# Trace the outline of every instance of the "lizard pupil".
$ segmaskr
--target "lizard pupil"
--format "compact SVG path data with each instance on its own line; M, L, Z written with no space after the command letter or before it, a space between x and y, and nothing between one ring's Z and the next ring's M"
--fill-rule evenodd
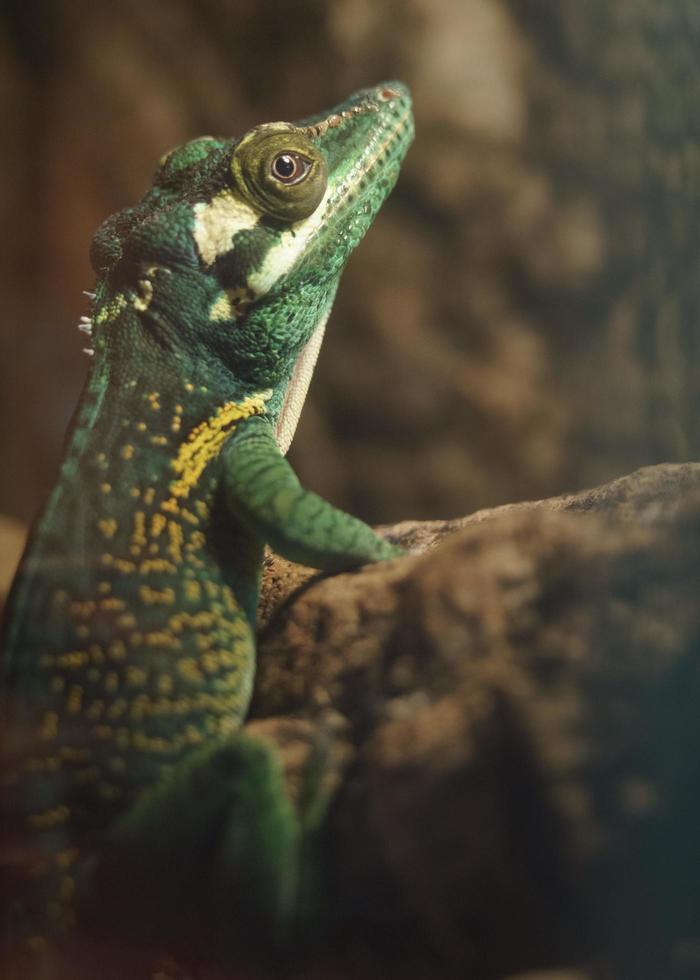
M281 182L287 184L299 183L308 173L311 167L310 161L309 161L297 154L289 153L281 153L276 156L272 162L271 170L274 177Z

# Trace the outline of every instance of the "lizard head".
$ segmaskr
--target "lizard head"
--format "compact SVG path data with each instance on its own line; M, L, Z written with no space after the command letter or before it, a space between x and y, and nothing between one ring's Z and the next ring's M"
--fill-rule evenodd
M107 219L93 239L92 259L98 278L93 311L97 360L128 322L131 333L149 335L168 356L206 366L208 374L236 386L238 397L263 389L272 389L268 407L283 452L288 447L308 386L337 284L347 258L365 233L397 178L399 167L413 134L410 96L403 84L392 82L359 92L327 113L293 123L275 122L256 127L237 140L206 137L193 140L163 157L150 190L140 203Z

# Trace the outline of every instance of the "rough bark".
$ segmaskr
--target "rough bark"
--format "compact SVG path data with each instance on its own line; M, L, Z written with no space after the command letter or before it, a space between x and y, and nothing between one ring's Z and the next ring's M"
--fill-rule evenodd
M697 658L700 574L700 463L649 468L589 492L481 512L459 521L401 524L385 530L412 550L411 557L328 578L270 556L266 568L258 684L250 728L291 747L290 768L295 773L304 754L299 745L333 745L328 766L338 788L331 815L330 849L337 873L340 947L364 950L360 970L348 968L347 976L499 978L528 969L561 966L579 976L626 980L695 977L700 971L699 791L700 667Z

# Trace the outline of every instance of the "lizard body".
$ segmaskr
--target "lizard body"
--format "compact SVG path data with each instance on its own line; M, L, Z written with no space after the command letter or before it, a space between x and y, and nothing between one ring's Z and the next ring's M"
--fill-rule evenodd
M283 455L290 443L343 266L392 187L412 133L410 98L399 82L358 93L329 113L298 122L265 124L237 140L199 138L165 156L143 201L107 219L93 240L92 259L97 278L91 316L93 359L56 486L31 537L10 597L5 625L1 679L5 816L9 831L3 859L8 899L3 914L4 947L36 954L71 930L81 898L91 900L104 854L165 882L162 890L185 891L188 871L170 873L180 854L197 854L198 868L210 867L211 916L226 918L243 881L260 908L289 906L285 848L297 833L268 752L237 734L248 707L254 676L254 633L262 548L266 542L294 560L333 571L400 553L362 523L301 488Z

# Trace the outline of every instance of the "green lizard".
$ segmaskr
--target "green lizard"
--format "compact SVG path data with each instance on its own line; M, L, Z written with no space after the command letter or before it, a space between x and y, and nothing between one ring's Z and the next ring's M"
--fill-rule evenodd
M5 814L3 942L6 963L48 955L42 951L64 941L87 906L100 907L102 893L159 895L144 914L165 931L203 933L213 949L225 949L233 921L275 923L293 917L298 885L300 818L285 796L273 750L240 732L253 684L255 619L263 545L313 567L337 571L402 553L364 524L302 488L284 456L292 439L342 269L394 184L413 131L409 93L395 81L356 94L330 112L294 123L259 125L239 139L197 138L165 156L143 201L107 219L94 237L91 255L97 278L90 319L81 326L92 336L94 355L58 480L30 539L8 604L1 675Z

